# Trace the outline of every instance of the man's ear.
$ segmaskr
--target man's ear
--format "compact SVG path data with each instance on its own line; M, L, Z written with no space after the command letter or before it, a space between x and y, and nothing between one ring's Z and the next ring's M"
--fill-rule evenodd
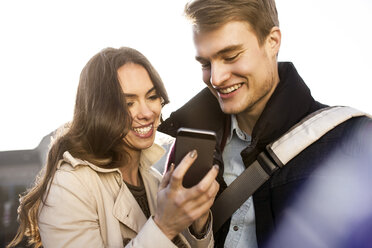
M276 56L277 56L280 48L281 42L281 32L279 28L280 27L274 26L267 37L266 42L267 50L271 55Z

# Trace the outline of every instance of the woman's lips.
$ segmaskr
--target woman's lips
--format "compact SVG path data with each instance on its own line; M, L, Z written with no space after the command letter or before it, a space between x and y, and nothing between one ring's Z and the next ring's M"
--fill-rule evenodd
M150 137L153 133L153 124L151 123L150 125L141 127L133 127L132 130L135 135L139 137L144 138Z

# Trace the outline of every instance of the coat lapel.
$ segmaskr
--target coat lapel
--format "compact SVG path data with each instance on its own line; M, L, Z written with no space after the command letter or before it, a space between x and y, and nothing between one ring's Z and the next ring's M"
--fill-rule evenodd
M124 182L123 184L122 182L118 196L115 201L113 211L113 215L123 224L137 233L138 233L142 226L146 223L147 219L138 203ZM151 165L154 163L163 155L165 151L161 146L155 144L150 148L143 150L141 155L140 162L140 173L141 173L145 188L149 207L152 215L155 214L157 193L160 180L161 180L161 174L157 179L153 177L156 175L150 175Z
M150 209L151 215L155 214L157 198L157 194L160 182L162 179L161 173L151 172L152 169L151 166L158 161L165 152L164 148L156 144L154 144L151 148L143 150L142 151L140 162L140 171L143 179L146 192L147 196L148 204Z
M137 202L126 185L122 183L118 196L114 204L113 211L113 215L123 224L137 233L138 233L147 220L142 210Z
M148 203L151 214L152 215L154 215L156 210L157 196L157 194L159 186L160 179L158 180L154 180L153 175L150 179L151 176L148 169L143 169L145 170L141 170L142 175L146 192L147 196Z

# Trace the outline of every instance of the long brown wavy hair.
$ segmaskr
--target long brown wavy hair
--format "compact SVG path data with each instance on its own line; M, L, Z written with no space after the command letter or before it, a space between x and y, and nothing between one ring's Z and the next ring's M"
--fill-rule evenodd
M57 168L58 161L62 159L63 153L68 150L75 157L92 162L98 166L113 169L129 159L123 148L125 144L123 140L131 125L131 119L117 74L117 70L126 63L133 63L143 66L147 71L159 96L163 98L163 104L167 104L169 100L163 83L157 72L144 55L132 48L123 47L118 49L112 48L106 48L91 58L81 72L76 98L73 120L59 134L55 134L55 139L50 148L46 164L36 178L34 186L26 191L20 198L20 204L18 211L19 228L15 237L7 247L14 247L27 237L28 244L38 248L42 246L41 240L38 228L38 211L41 201L44 205L50 183L52 181Z

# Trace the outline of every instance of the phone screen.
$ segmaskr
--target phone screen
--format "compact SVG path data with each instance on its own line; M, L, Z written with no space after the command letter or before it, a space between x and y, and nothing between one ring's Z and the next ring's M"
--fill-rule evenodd
M216 136L213 131L196 129L184 128L180 128L177 134L175 146L175 165L177 166L182 160L187 153L196 148L198 154L197 158L188 170L185 175L183 181L183 187L189 188L197 184L208 172L212 168L213 164L213 154L215 149L216 141Z

